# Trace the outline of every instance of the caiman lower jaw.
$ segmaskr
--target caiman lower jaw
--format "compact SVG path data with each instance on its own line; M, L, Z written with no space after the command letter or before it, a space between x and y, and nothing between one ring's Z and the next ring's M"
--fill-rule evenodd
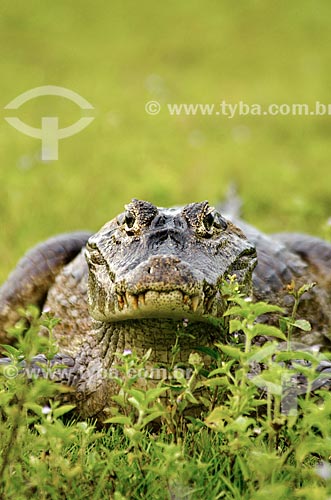
M115 313L108 319L111 321L119 321L127 319L144 318L193 318L202 321L206 318L202 317L215 312L215 306L220 305L220 298L215 295L206 296L202 290L199 294L190 295L177 289L178 290L164 291L148 290L138 294L134 294L129 292L121 293L116 293L115 306Z

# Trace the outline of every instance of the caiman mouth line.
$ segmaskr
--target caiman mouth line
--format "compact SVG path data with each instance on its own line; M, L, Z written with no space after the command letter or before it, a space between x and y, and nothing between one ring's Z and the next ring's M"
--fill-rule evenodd
M195 313L200 309L205 314L210 312L212 306L216 295L216 293L208 296L203 292L200 294L190 295L180 290L176 289L165 291L159 291L150 289L138 294L134 294L129 292L116 292L118 309L123 312L130 311L139 311L143 312L145 310L151 312L152 310L159 311L163 309L176 310L182 309L183 313L185 311Z

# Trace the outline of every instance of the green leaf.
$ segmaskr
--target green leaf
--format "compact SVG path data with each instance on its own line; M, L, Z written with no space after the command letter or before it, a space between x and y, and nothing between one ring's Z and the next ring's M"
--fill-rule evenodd
M143 422L144 426L145 426L152 421L155 420L160 417L164 414L164 411L154 411L147 416L143 418Z
M277 354L275 358L276 363L277 362L282 361L289 361L304 360L309 361L313 364L319 363L318 362L318 360L314 354L304 351L285 351Z
M129 392L130 396L136 400L140 405L144 403L145 399L145 391L133 388L130 388Z
M211 404L211 400L207 397L201 396L199 396L199 400L206 408L210 408ZM189 421L190 420L194 419L194 417L190 417L185 415L185 419L186 417Z
M186 392L185 395L185 399L189 402L193 404L199 404L199 402L191 392Z
M243 354L242 350L239 348L227 345L223 345L218 343L215 345L225 354L231 358L237 359L237 360L242 358Z
M311 325L309 321L302 319L297 319L293 324L294 327L299 328L299 329L307 332L311 331Z
M115 401L117 404L123 408L125 408L127 404L124 395L120 394L116 395L113 395L111 399Z
M148 359L150 358L152 352L152 348L150 348L143 356L142 360L145 362L149 360Z
M226 310L223 316L229 316L231 315L238 316L246 318L248 315L249 314L247 309L246 308L244 309L240 306L232 306L234 307L230 307L227 311Z
M31 402L28 402L24 404L24 408L28 409L32 411L37 415L40 417L41 417L43 413L42 412L42 406L39 405L35 403Z
M279 327L281 331L285 334L287 333L289 321L289 318L285 317L280 317L279 320Z
M54 417L57 418L65 414L66 413L70 412L71 410L75 408L75 405L63 405L58 408L54 409L53 412Z
M249 426L254 425L255 421L253 418L250 418L246 416L241 415L235 419L230 425L231 425L231 430L242 433L246 431Z
M221 367L215 369L205 375L209 378L215 376L213 375L224 374L228 374L231 369L231 367L237 362L233 359L228 361Z
M238 463L242 474L245 481L250 481L251 479L251 471L249 466L248 465L249 461L247 460L242 459L239 454L238 454L236 458L237 463Z
M277 342L272 342L274 343L268 343L262 347L260 347L255 351L254 349L253 355L251 351L249 354L248 362L250 363L255 362L260 363L265 360L270 358L277 350L278 349Z
M200 346L195 348L196 351L200 352L209 356L213 359L218 360L220 357L220 355L218 351L209 347L205 346Z
M129 403L137 409L140 410L142 406L143 406L141 402L139 401L134 397L129 397L128 400Z
M213 370L208 374L208 378L213 377L215 375L221 374L225 374L229 371L228 364L227 362L227 366L220 367ZM230 366L232 365L229 362Z
M267 388L268 392L269 392L274 395L281 395L282 393L283 388L281 383L274 382L266 379L267 374L263 375L265 376L261 375L257 375L251 378L251 382L258 387L264 389L262 388Z
M279 338L285 341L287 340L287 338L283 332L278 328L274 327L275 326L264 324L258 323L253 326L252 332L251 330L250 335L251 339L257 336L263 336L274 337Z
M206 425L211 428L217 430L223 430L225 421L225 411L223 407L217 407L206 417L205 421Z
M230 334L238 331L242 330L242 322L240 320L236 319L231 319L230 321L230 325L229 332Z
M124 428L124 434L131 440L135 443L137 443L143 439L144 435L142 432L137 430L132 427L128 427L130 428Z
M208 380L204 381L203 380L203 385L207 387L211 387L213 388L219 386L226 386L229 384L229 380L227 376L222 376L224 377L214 377Z
M299 463L302 463L307 456L313 453L319 454L324 453L326 449L328 454L330 443L326 440L321 439L316 436L306 436L304 440L299 443L295 451L295 456Z
M129 417L122 415L123 416L118 415L120 416L115 416L105 420L105 423L109 423L127 425L131 425L131 420Z
M251 312L255 315L253 316L257 317L264 314L271 313L275 312L284 313L284 309L278 306L274 305L262 301L260 302L254 303L251 309Z
M1 346L10 356L14 358L18 358L20 355L20 351L14 347L10 345L4 344L1 345Z
M155 400L169 389L166 387L162 387L160 388L149 389L146 393L145 401L148 403Z

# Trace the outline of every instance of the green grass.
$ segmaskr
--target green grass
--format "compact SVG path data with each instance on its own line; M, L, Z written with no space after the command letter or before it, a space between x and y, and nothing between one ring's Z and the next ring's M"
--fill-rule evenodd
M331 6L325 2L312 6L308 0L270 4L262 1L180 2L173 0L155 5L151 0L116 2L81 0L78 5L62 0L57 2L32 0L28 3L21 0L13 4L6 0L1 5L0 25L2 117L7 116L3 106L26 90L42 85L60 85L76 91L94 105L96 118L90 126L79 134L60 142L60 156L58 161L44 165L39 159L40 141L21 134L2 120L0 140L0 250L1 254L0 277L1 282L24 251L38 241L54 233L81 228L95 230L121 210L131 197L140 197L162 205L178 204L205 199L215 203L224 195L229 182L235 181L244 200L246 218L267 231L294 229L323 234L325 223L330 214L330 120L326 117L236 117L232 120L218 116L169 116L165 110L166 103L218 103L224 99L229 102L268 103L328 102L330 83L329 24ZM52 114L60 116L60 126L71 125L80 115L77 106L63 99L43 97L26 103L16 114L29 124L38 127L42 116ZM158 99L163 107L159 116L148 116L144 110L145 102Z

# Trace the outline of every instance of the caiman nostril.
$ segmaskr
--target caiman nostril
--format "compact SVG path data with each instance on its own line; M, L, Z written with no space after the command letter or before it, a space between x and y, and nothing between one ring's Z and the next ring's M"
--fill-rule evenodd
M173 228L168 228L166 229L153 231L149 236L148 240L149 240L151 248L156 249L160 248L160 251L162 251L161 248L168 247L172 248L174 247L182 249L185 245L185 236L183 232L177 229Z
M167 218L165 216L161 215L154 220L154 227L161 227L165 225L167 221Z

